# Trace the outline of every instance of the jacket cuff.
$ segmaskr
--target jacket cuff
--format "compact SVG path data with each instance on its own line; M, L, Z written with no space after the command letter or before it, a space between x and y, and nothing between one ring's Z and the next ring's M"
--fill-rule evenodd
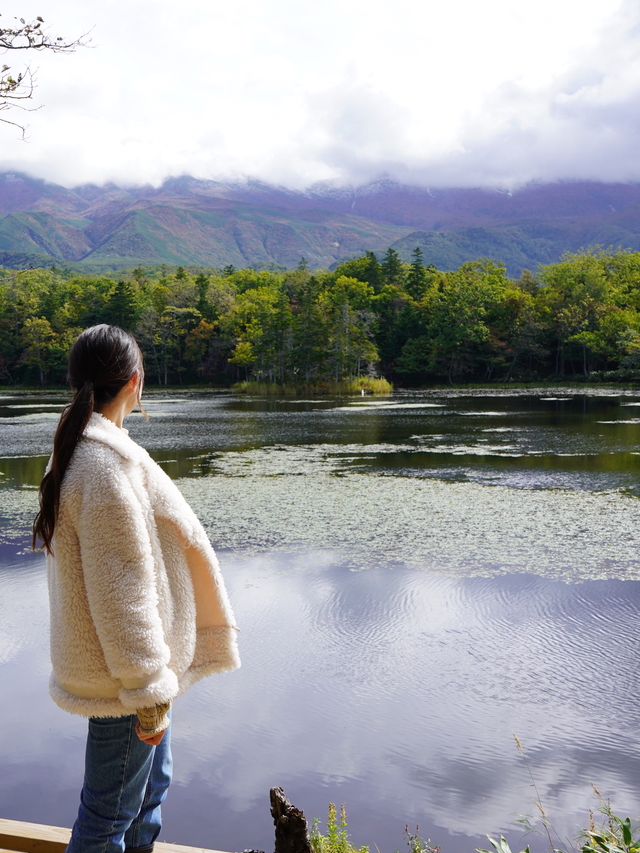
M171 705L170 701L162 704L153 706L148 708L137 709L137 716L140 728L143 734L148 735L155 735L169 727L171 721L169 715Z
M179 690L178 678L175 672L165 666L143 679L121 679L123 686L119 692L119 698L123 705L134 712L139 708L148 707L170 701L178 694ZM142 684L136 684L140 681L147 681Z

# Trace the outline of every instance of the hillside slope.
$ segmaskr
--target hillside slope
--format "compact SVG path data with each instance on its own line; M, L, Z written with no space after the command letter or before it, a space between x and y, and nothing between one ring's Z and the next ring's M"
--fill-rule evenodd
M482 189L438 189L408 186L384 179L359 187L340 187L318 183L300 192L254 180L232 183L199 180L186 176L168 179L158 188L85 185L69 189L21 174L0 174L0 264L12 267L51 265L103 270L158 264L217 267L291 268L304 257L312 268L334 268L342 261L370 250L381 253L393 245L406 261L417 244L424 250L425 262L449 270L468 260L486 256L505 263L512 275L558 260L563 253L599 245L640 250L640 185L573 182L529 185L513 193Z

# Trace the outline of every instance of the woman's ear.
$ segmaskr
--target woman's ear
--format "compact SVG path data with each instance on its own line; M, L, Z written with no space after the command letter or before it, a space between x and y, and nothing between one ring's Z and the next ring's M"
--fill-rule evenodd
M131 393L135 393L136 397L139 399L140 395L141 373L137 369L132 375L128 383Z

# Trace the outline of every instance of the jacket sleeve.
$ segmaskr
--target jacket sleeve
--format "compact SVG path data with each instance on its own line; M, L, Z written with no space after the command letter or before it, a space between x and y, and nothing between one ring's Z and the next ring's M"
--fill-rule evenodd
M78 533L85 586L91 615L110 673L122 683L119 697L124 706L133 710L169 701L178 693L177 675L168 667L171 652L166 642L159 612L153 551L142 506L134 492L126 474L118 469L109 469L107 477L102 470L86 485L78 520Z
M170 725L169 713L171 706L171 702L168 702L148 708L138 709L136 713L140 726L142 732L146 735L155 735L164 730Z

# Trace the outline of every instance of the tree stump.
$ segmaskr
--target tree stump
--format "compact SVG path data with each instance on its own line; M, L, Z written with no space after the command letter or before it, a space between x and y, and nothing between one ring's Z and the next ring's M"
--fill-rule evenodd
M312 853L307 828L307 821L302 811L290 803L286 798L284 791L281 787L270 788L271 812L275 827L275 853Z

